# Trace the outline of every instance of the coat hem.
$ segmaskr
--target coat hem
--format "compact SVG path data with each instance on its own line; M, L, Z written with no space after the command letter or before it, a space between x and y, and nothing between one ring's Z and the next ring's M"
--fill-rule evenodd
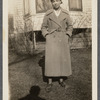
M67 77L73 75L71 74L67 75L44 75L47 77Z

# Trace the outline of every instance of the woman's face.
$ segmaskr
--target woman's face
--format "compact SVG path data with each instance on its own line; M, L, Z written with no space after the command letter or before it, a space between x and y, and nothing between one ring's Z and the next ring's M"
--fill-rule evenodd
M52 3L53 8L56 10L60 8L61 0L53 0Z

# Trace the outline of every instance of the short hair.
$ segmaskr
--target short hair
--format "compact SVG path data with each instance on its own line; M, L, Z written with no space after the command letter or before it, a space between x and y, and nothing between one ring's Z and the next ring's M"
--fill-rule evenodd
M54 0L51 0L52 3ZM62 0L60 0L61 2L62 4Z

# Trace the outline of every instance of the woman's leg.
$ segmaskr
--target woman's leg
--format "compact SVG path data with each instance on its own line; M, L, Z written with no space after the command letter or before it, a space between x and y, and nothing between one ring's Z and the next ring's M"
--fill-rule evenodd
M60 78L60 83L62 83L63 82L63 78Z
M61 86L64 87L66 86L66 84L61 76L59 80Z
M52 78L48 78L48 83L46 89L47 92L50 92L52 89Z
M63 78L60 77L59 82L60 80L60 85L66 89L70 87L70 86L65 83L63 79Z
M52 84L52 78L48 78L48 84Z

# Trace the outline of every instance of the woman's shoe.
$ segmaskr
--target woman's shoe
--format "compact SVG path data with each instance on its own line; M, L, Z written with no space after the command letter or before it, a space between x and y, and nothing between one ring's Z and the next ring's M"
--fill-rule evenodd
M66 89L67 89L71 86L68 85L64 82L60 82L60 84L59 82L60 86L65 88Z
M66 85L66 83L65 82L61 82L59 83L61 87L65 87Z
M47 84L46 89L47 92L50 92L52 89L52 84Z

